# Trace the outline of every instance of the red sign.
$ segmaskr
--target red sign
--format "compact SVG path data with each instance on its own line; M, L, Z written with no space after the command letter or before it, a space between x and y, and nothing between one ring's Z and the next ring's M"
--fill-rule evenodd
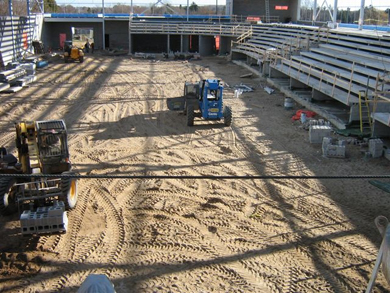
M260 21L261 20L260 17L253 16L249 16L245 19L248 21Z
M275 6L275 10L288 10L288 6Z

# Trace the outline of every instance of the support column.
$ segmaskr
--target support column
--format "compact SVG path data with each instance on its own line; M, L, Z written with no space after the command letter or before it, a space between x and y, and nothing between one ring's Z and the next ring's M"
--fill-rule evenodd
M9 0L9 13L11 20L11 26L12 42L13 52L12 61L15 61L16 52L15 47L15 38L14 33L13 16L13 11L12 0Z
M129 33L129 48L128 55L132 55L132 50L133 52L132 47L132 35L133 34Z
M336 24L337 22L337 12L338 0L334 0L333 16L332 18L334 26L334 28L337 28Z
M183 52L183 35L180 35L180 52Z
M104 20L105 16L105 13L104 0L102 0L102 16L103 14L102 23L102 28L103 38L103 42L102 47L104 51L105 49L105 18Z
M364 21L364 12L365 0L361 0L360 15L358 25L358 29L361 30L362 30L362 28Z
M313 10L312 23L313 25L316 21L317 15L317 0L314 0Z
M299 21L301 16L301 0L298 0L297 5L297 9L296 20Z
M170 49L170 34L168 34L167 37L167 52L169 55Z

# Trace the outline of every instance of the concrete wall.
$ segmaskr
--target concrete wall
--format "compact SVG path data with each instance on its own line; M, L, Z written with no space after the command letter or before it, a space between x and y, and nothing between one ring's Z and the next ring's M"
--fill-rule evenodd
M151 53L160 53L167 52L168 44L168 39L167 35L159 34L133 34L132 37L132 53L138 52Z
M188 52L189 50L189 44L190 44L189 40L189 36L187 35L181 35L181 52Z
M110 48L127 49L129 48L129 25L128 21L107 21L106 19L105 26L105 35L109 35L109 44L106 43L106 48Z
M220 46L219 55L225 55L230 53L231 49L231 43L233 38L229 37L220 37Z
M24 52L28 51L32 52L32 40L36 39L36 35L40 30L35 28L38 24L35 16L27 17L17 17L0 17L0 67L2 67L15 60L16 60L22 56Z
M51 21L49 22L45 22L43 28L43 42L45 46L57 49L60 47L60 43L59 34L66 34L68 40L72 37L71 27L86 28L92 28L94 32L95 49L103 49L103 26L102 22L86 22L88 21L80 22L72 21L74 22L55 22ZM105 20L105 37L108 41L106 45L106 49L113 48L128 49L129 45L129 40L128 21L115 21Z
M270 6L270 16L279 16L279 22L286 23L284 22L295 21L298 19L296 19L298 4L297 5L298 0L269 0ZM233 14L236 15L249 16L247 15L256 16L265 16L265 0L258 1L260 0L233 0ZM288 10L275 10L275 6L288 6ZM262 22L265 22L264 18Z
M199 39L199 54L202 56L208 56L212 55L216 53L215 48L215 38L212 36L200 36Z
M70 40L72 36L72 32L71 28L73 27L84 28L82 27L89 28L93 28L94 34L95 49L102 49L102 23L92 22L45 22L43 26L42 36L42 40L44 44L45 48L50 47L56 49L60 48L60 39L59 34L66 34L66 39Z

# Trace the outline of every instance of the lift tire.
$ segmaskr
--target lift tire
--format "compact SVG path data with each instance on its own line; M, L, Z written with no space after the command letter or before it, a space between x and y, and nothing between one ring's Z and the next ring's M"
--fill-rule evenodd
M226 126L230 126L232 123L232 111L230 107L229 106L225 106L223 114L224 120L225 127Z
M84 59L82 55L79 59L80 63L83 63Z
M12 190L12 186L16 183L14 178L7 177L3 177L1 178L0 179L0 214L4 216L13 214L14 213L18 210L14 195Z
M67 210L73 209L76 207L78 196L78 183L77 178L66 177L62 177L61 180L61 192L62 194L59 199L64 202L66 211ZM77 175L73 172L67 171L68 172L63 172L62 175Z
M189 126L193 126L194 124L194 119L195 115L194 110L194 106L190 104L189 104L187 108L187 125Z

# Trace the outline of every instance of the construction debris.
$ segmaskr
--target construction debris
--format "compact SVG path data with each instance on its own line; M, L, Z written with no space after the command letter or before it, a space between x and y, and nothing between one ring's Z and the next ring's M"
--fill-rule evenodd
M14 68L16 69L12 69L0 72L0 82L3 82L8 83L14 80L15 79L26 75L26 70L22 68Z
M10 88L10 84L8 83L0 83L0 92L1 92L9 88Z
M48 66L48 61L46 60L39 60L38 62L37 60L36 67L38 68L42 68Z
M48 61L41 58L33 57L29 57L22 60L24 63L16 62L11 62L6 66L7 70L3 71L0 71L0 92L9 93L14 93L21 90L22 88L35 81L36 81L36 68L40 68L48 66Z
M248 78L253 76L253 73L248 73L250 74L245 74L240 76L240 78Z
M15 80L10 84L13 86L15 86L24 87L33 82L36 81L36 76L32 75L26 75L26 76L19 78Z
M2 92L7 93L14 93L19 91L24 88L21 86L12 86L8 88L2 91Z
M269 87L264 87L264 89L268 94L272 94L274 91L275 90Z
M249 86L242 83L238 84L240 85L235 85L234 88L236 90L241 91L241 93L248 92L253 92L254 90L253 88Z
M156 58L155 54L148 53L136 52L134 55L134 57L146 59L154 59Z
M113 50L109 50L103 51L102 55L109 56L121 56L129 54L127 50L121 50L115 49Z
M324 137L322 143L322 150L323 156L331 158L345 158L346 152L346 141L344 140L339 140L329 137Z
M37 41L33 41L32 44L34 49L34 53L37 54L43 54L44 52L44 47L42 41L35 40Z

